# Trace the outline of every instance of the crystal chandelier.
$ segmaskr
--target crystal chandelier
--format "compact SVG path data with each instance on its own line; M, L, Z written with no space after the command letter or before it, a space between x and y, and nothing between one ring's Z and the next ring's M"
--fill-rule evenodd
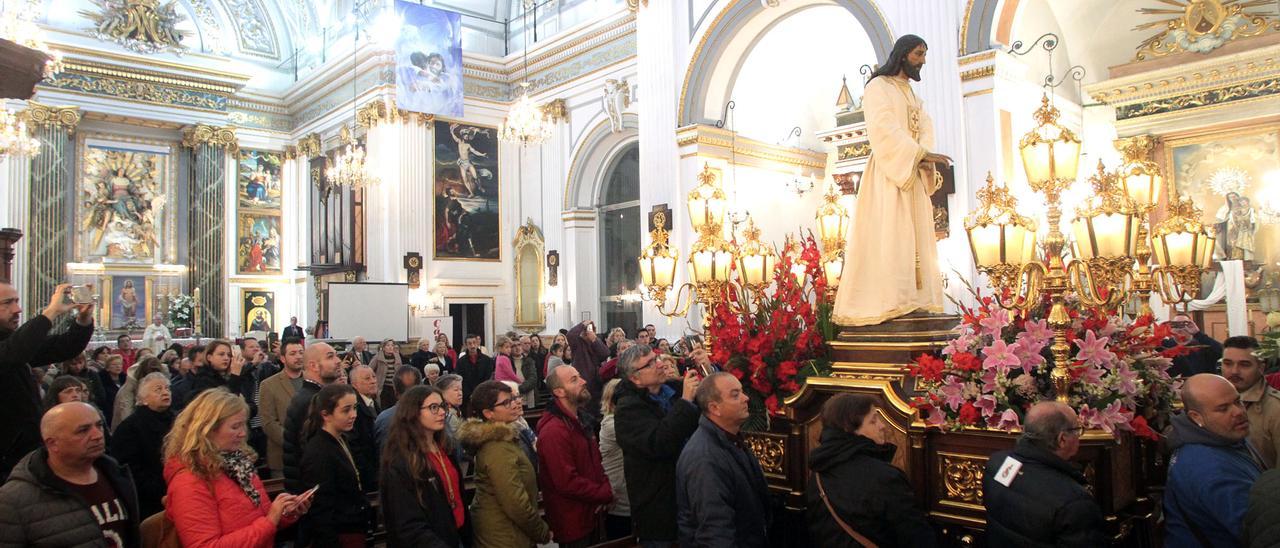
M540 145L550 137L552 132L551 125L542 111L533 101L530 92L530 84L528 80L528 34L529 28L527 24L528 10L533 7L533 2L526 1L524 5L525 9L523 16L525 23L524 80L519 85L521 89L521 94L512 107L504 121L500 126L498 134L500 139L510 142L516 142L522 145Z
M523 94L515 103L499 129L499 137L503 140L511 142L517 142L523 145L538 145L550 138L552 131L551 126L542 110L535 104L530 96L528 88L528 82L522 82Z
M22 46L42 52L49 56L44 67L44 78L51 77L62 69L62 58L60 53L51 49L45 40L44 33L35 22L36 14L30 3L23 0L0 0L0 39L8 40Z
M356 190L379 184L379 179L369 174L365 162L366 157L364 148L356 143L347 126L343 126L341 130L340 139L345 145L336 155L331 165L326 168L325 176L333 185L346 186Z
M9 156L36 156L39 152L39 141L31 136L24 121L17 115L6 109L1 109L0 114L0 159Z

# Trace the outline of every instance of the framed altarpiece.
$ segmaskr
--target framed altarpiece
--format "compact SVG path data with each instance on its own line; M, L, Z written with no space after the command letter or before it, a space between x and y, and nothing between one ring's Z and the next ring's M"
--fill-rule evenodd
M185 269L178 263L176 211L183 207L178 198L177 142L86 132L79 134L70 211L72 262L67 267L70 284L94 284L100 305L98 323L106 330L116 332L139 330L149 323L153 314L165 315L169 296L181 293Z

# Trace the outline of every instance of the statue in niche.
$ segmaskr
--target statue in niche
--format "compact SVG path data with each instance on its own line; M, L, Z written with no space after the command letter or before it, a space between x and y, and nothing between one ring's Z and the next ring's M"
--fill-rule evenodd
M91 147L86 154L80 206L81 228L88 244L86 251L87 256L130 260L155 258L159 245L157 215L161 212L166 199L162 192L160 178L165 157L158 154Z
M604 84L602 100L603 108L609 119L612 132L617 133L623 130L622 115L631 103L631 97L629 85L625 80L607 79Z
M938 164L950 164L949 158L930 151L934 145L934 126L909 81L919 81L928 48L923 39L912 34L898 38L887 62L874 72L864 91L864 103L871 154L860 185L855 214L845 250L845 267L836 296L833 317L840 326L874 325L912 313L941 313L943 302L934 229L934 213L929 195L942 186Z
M1217 241L1219 256L1225 260L1237 260L1252 261L1254 257L1256 232L1258 227L1255 214L1249 199L1235 192L1231 192L1226 195L1226 203L1218 209L1215 215L1215 237Z

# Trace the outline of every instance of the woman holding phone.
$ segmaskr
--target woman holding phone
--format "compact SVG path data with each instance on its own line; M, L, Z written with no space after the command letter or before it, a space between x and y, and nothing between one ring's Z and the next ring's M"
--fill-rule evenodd
M447 404L441 391L431 386L415 386L404 393L398 403L382 454L381 503L385 520L388 548L411 547L454 548L462 545L467 520L460 469L452 451L445 431Z
M256 454L247 446L249 408L243 399L221 388L202 392L178 416L164 442L165 469L163 474L167 483L166 517L173 522L184 547L272 547L277 530L288 526L309 510L309 498L283 493L271 501L254 468Z
M304 428L305 447L300 464L302 485L319 486L314 496L313 505L300 527L299 546L330 547L364 547L366 536L372 517L362 484L366 481L377 481L373 478L361 478L344 436L353 429L356 416L356 392L350 385L334 383L323 388L312 398Z

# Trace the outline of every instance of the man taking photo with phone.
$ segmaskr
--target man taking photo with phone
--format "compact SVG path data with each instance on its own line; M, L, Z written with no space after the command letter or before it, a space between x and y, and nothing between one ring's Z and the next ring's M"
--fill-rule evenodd
M41 445L39 424L41 416L40 396L31 373L31 366L41 366L70 359L84 351L93 333L93 302L76 303L72 297L73 287L69 284L57 285L47 307L39 314L20 325L22 310L16 289L7 283L0 283L0 401L10 402L6 420L0 421L0 480L6 479L18 460ZM56 335L49 335L57 320L73 311L77 313L66 332Z

